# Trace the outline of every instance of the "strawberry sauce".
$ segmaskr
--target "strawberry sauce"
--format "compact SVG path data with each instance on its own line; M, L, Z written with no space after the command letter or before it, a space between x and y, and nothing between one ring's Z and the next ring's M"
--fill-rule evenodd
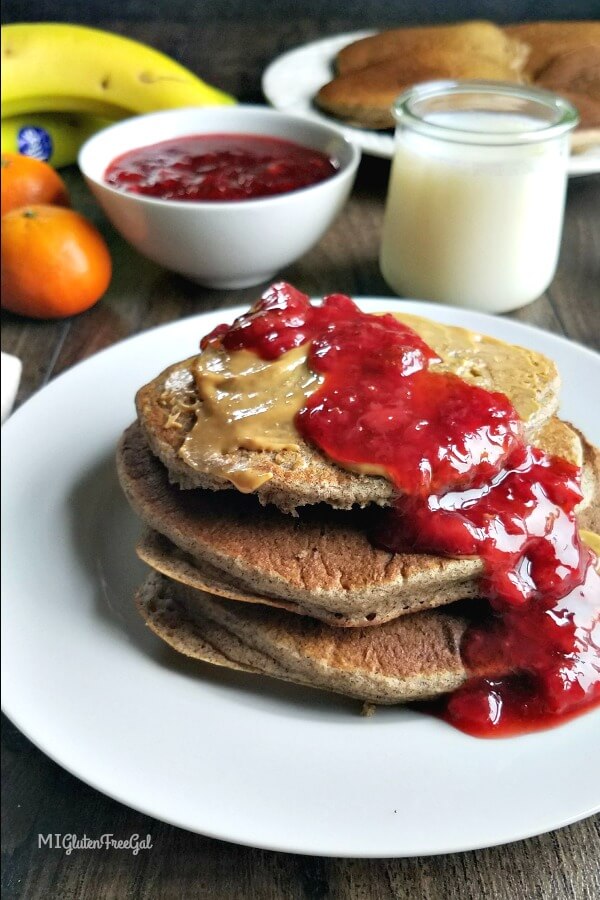
M309 342L308 364L324 381L296 416L296 426L303 437L343 467L366 466L387 475L402 494L385 514L373 542L392 552L422 552L456 557L479 556L484 563L480 594L490 602L487 616L467 627L460 653L470 678L434 710L455 727L479 737L508 736L550 727L600 704L600 579L594 555L580 540L574 511L582 498L579 467L532 447L524 440L522 422L507 398L431 368L439 359L414 331L389 315L373 316L361 312L350 298L337 294L326 297L320 307L311 306L308 297L283 282L270 288L248 314L239 317L231 327L221 325L201 342L220 341L227 350L249 349L265 359L273 359L293 348Z
M110 163L103 177L107 183L123 191L167 200L188 201L238 201L286 193L315 184L335 174L338 167L336 162L317 150L282 139L250 134L208 134L182 137L132 150L118 157Z

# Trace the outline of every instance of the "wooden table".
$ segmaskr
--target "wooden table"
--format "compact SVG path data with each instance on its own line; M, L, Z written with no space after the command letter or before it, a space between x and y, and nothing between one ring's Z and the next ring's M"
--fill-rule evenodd
M433 858L378 861L310 858L249 849L193 835L151 819L106 798L56 766L6 721L3 739L3 889L5 898L181 898L195 896L214 898L405 898L430 900L526 898L592 900L600 895L600 818L592 819L547 835L500 848ZM64 322L34 322L3 314L2 349L20 355L25 368L17 402L21 403L66 368L129 335L197 312L253 300L258 289L224 293L202 289L143 260L117 237L98 211L74 170L67 173L74 205L98 223L110 245L114 263L114 280L105 298L89 312ZM104 27L120 30L170 52L220 86L247 101L260 101L260 72L268 60L286 48L325 33L357 28L356 20L338 19L324 22L303 19L274 22L260 30L235 21L206 23L197 31L184 24L101 22ZM600 176L570 181L563 244L557 275L545 296L513 316L593 347L600 347ZM390 295L376 265L388 163L365 158L351 201L318 246L281 275L305 291L316 296L333 290L358 295ZM68 857L58 850L38 849L38 833L152 835L153 849L136 857L121 851L76 851Z

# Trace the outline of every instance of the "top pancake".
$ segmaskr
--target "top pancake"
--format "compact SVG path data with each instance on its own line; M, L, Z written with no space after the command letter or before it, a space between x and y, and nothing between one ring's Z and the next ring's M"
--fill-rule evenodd
M393 57L411 56L426 63L429 54L444 52L481 56L492 59L516 72L521 69L527 57L528 50L518 36L509 36L500 28L491 22L482 20L445 25L401 28L388 30L354 42L341 50L336 57L336 69L340 75L363 68Z
M233 484L221 475L223 468L250 469L269 476L255 491L261 503L273 503L285 512L293 512L300 506L325 502L334 507L348 510L354 505L365 506L371 503L390 505L396 493L394 486L384 477L358 474L343 469L298 437L299 450L269 451L240 450L215 457L212 466L208 461L204 472L193 469L177 454L195 422L195 408L198 401L191 369L193 358L170 367L138 392L136 402L139 421L151 449L168 469L170 478L182 488L233 489ZM555 364L542 354L459 328L404 314L397 317L412 327L441 357L442 362L434 367L439 371L453 372L470 383L506 394L523 420L527 433L532 434L551 418L558 405L559 377Z

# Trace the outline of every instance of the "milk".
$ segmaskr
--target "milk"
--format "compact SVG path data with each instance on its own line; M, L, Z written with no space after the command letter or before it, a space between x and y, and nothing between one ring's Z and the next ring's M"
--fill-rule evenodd
M560 245L565 197L568 139L566 135L530 143L518 143L520 134L545 126L540 120L512 113L462 110L430 113L424 121L456 130L442 140L406 128L399 130L389 184L380 260L382 275L398 294L440 301L491 312L505 312L527 304L545 291L555 272ZM515 134L515 143L493 144L511 134Z

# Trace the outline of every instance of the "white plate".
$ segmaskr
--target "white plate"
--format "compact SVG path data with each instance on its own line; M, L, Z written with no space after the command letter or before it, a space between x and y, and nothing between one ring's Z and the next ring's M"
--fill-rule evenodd
M11 719L44 752L87 783L134 808L184 828L220 838L266 848L320 855L386 857L453 852L511 841L565 825L600 810L600 710L553 730L514 739L491 741L473 739L432 718L401 708L381 708L372 719L357 716L357 703L320 692L188 662L167 648L143 626L130 599L144 572L133 551L138 525L119 490L112 458L122 429L134 418L133 392L167 365L196 351L199 337L240 309L202 315L152 330L100 353L57 378L13 415L3 429L2 507L3 707ZM366 310L401 309L459 324L543 351L557 360L564 380L562 412L600 444L600 418L584 385L600 384L600 358L576 345L511 321L414 301L372 300L360 302Z
M350 43L375 33L371 30L346 33L314 41L280 55L267 68L263 74L262 89L267 100L277 109L337 126L347 138L355 143L366 153L374 156L391 159L394 151L394 139L391 133L345 125L339 120L319 111L313 104L313 97L323 85L333 78L333 62L338 52ZM570 176L600 173L600 145L591 148L586 152L572 155L569 164Z

